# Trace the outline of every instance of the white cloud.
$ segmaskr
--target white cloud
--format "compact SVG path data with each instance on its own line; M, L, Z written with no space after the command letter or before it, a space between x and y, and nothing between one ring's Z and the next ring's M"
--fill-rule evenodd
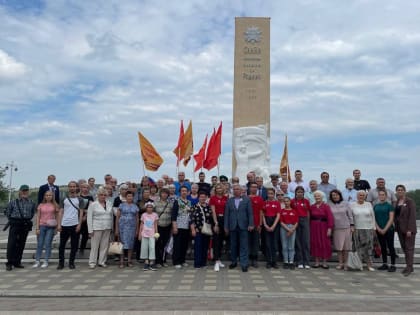
M24 75L27 70L27 69L23 63L18 62L4 51L0 49L0 80L13 79L18 78Z
M0 138L0 146L9 148L4 154L4 159L21 161L22 171L16 178L38 185L50 171L58 174L60 182L91 175L101 177L107 171L119 177L131 179L140 177L142 172L138 154L137 131L141 130L163 155L166 161L160 173L175 173L175 157L172 152L178 137L179 120L193 120L195 147L200 147L206 133L210 134L222 119L224 123L223 150L221 172L230 175L233 84L234 17L250 15L271 16L271 73L272 159L273 171L277 170L285 131L290 135L291 155L298 152L293 161L313 177L323 167L331 168L340 181L355 162L362 166L370 176L383 172L397 180L416 184L410 177L420 177L416 167L407 161L401 164L394 153L395 145L384 141L390 138L400 145L413 141L418 133L420 65L420 23L417 16L420 6L413 1L403 6L388 4L385 9L380 1L356 1L348 3L313 1L276 2L208 1L203 0L178 2L156 1L126 1L122 2L74 1L64 10L62 1L49 0L40 14L18 14L0 7L2 26L0 30L0 126L6 136ZM368 138L371 146L357 149L350 146ZM376 161L382 156L389 156L393 167ZM345 158L355 154L364 155L364 162ZM344 138L342 147L331 147L340 137ZM318 143L323 148L312 148L311 143Z

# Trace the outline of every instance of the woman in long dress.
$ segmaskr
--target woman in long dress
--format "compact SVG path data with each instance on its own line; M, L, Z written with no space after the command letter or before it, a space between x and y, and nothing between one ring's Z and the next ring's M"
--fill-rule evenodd
M132 256L135 238L138 236L139 224L139 209L136 204L133 203L133 192L127 192L126 197L126 202L122 203L119 207L117 213L117 217L115 231L116 236L119 237L120 241L123 245L123 249L127 251L127 266L132 268ZM123 260L125 255L121 255L120 264L120 268L124 268Z
M324 192L318 191L314 192L315 203L310 208L310 248L311 254L315 259L315 263L312 268L320 268L328 269L327 260L330 259L332 253L330 236L331 238L332 230L334 223L334 219L329 205L323 201ZM322 259L322 264L319 263Z

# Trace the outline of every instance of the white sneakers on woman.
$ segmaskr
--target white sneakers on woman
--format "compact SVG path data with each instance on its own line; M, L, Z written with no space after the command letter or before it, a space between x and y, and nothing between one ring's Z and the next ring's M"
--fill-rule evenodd
M48 266L48 262L46 261L43 262L41 266L41 263L38 261L37 261L33 264L32 268L35 268L33 269L41 267L42 268L47 268Z
M220 268L224 268L226 266L220 261L216 261L214 267L214 271L218 272L220 269Z

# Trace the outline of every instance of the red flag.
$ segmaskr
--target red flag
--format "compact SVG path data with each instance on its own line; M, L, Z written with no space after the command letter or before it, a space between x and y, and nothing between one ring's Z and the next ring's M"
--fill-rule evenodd
M221 153L221 148L222 126L222 122L221 122L218 128L217 132L214 131L209 143L206 154L206 157L204 162L203 165L207 170L211 170L213 168L218 165L218 159Z
M184 131L183 122L181 119L180 132L177 146L173 151L173 152L177 157L177 165L179 165L179 163L183 156L181 150L183 140L184 136Z
M206 135L203 145L197 153L193 155L195 162L196 160L196 165L194 169L194 173L195 172L202 168L205 158L205 153L207 145L207 141L208 135Z

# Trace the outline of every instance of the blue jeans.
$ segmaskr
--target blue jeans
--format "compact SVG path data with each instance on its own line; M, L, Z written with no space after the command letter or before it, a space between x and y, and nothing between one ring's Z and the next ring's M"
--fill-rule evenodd
M55 227L41 226L40 227L40 233L38 239L36 255L36 261L39 261L41 257L43 249L45 245L45 261L49 262L48 261L51 254L52 241L54 236Z
M239 248L240 265L243 267L248 267L248 230L242 230L238 228L230 231L230 239L231 255L231 259L232 263L237 263L238 257L238 246Z
M287 236L287 231L282 225L281 230L281 234L282 248L284 263L293 263L294 259L295 251L295 244L296 232L289 236ZM293 226L294 225L289 224L288 226L289 228Z

